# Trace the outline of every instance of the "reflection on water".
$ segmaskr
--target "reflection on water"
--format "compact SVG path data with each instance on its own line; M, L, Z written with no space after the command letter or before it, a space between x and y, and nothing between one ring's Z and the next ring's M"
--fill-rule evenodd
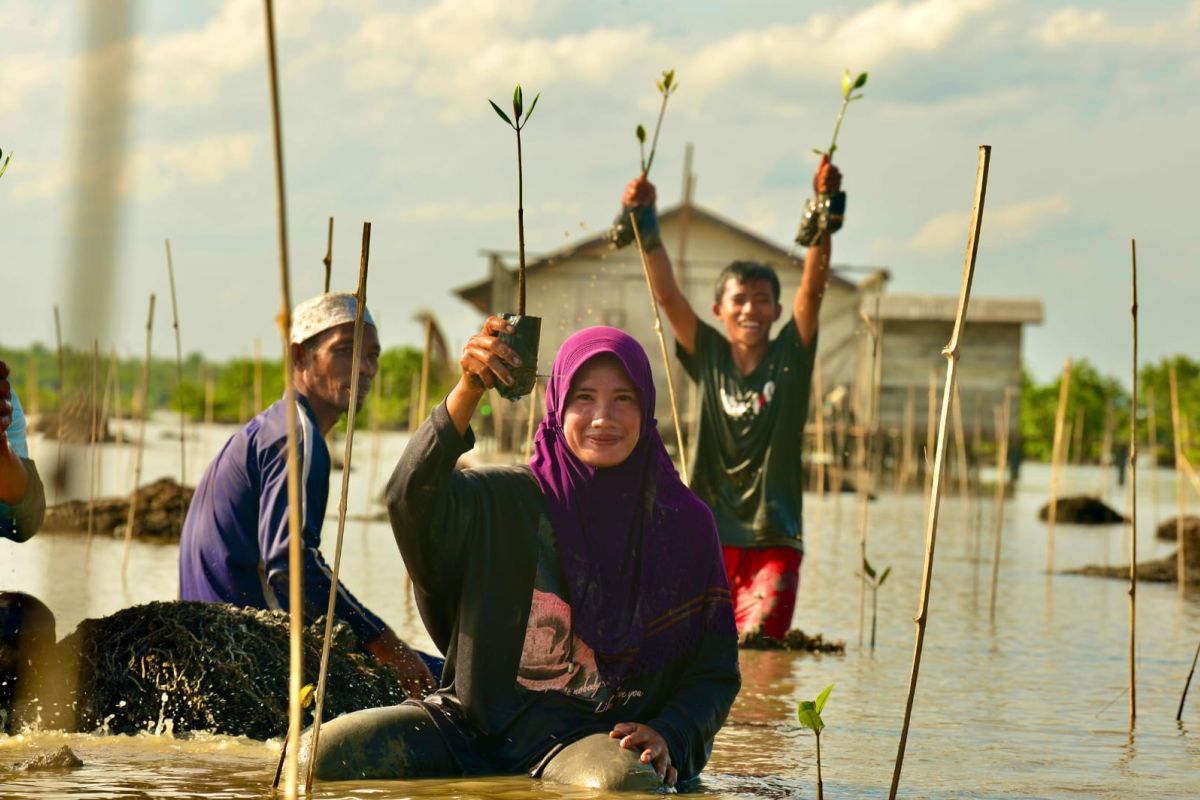
M1138 728L1128 732L1128 599L1124 582L1044 573L1045 527L1035 516L1047 493L1048 472L1028 464L1017 497L1006 507L996 620L988 624L992 511L990 501L966 514L956 496L943 501L929 623L901 790L908 797L1194 797L1200 794L1200 695L1191 700L1180 725L1173 718L1200 629L1200 597L1180 599L1173 586L1143 584L1138 593ZM801 656L776 652L742 653L743 689L717 745L699 791L717 797L815 796L815 741L795 720L796 703L834 682L822 738L823 775L830 797L886 797L907 691L923 552L923 500L917 495L898 497L885 491L870 512L869 558L877 568L894 568L879 598L878 646L874 652L852 646L846 656ZM278 744L208 735L115 737L37 733L0 738L0 768L66 742L85 761L85 767L65 774L0 772L0 798L113 798L130 796L244 798L267 797ZM82 536L45 533L23 546L0 541L0 588L31 592L56 611L60 639L85 617L105 615L131 604L175 597L178 588L175 546L135 542L127 590L119 582L120 541L97 537L89 551ZM857 519L854 497L827 498L822 508L808 495L809 550L803 568L795 626L855 643L858 635ZM431 647L402 581L403 566L386 523L349 522L342 572L349 587L415 645ZM599 796L595 792L546 786L519 777L482 780L317 785L318 798L567 798ZM1056 567L1123 561L1129 538L1119 525L1096 529L1058 525ZM176 474L178 447L152 425L144 478ZM1141 482L1138 549L1143 559L1161 558L1174 548L1154 540L1148 479ZM106 494L128 485L129 455L105 446L101 481ZM360 447L348 505L352 512L368 507L369 447ZM194 434L188 463L206 463L232 429ZM1096 470L1071 468L1064 491L1093 491L1102 483ZM404 443L402 434L382 437L380 476L387 476ZM55 448L35 440L35 457L48 464ZM67 495L83 494L86 476L76 474ZM326 525L326 546L332 551L335 516ZM1107 502L1124 508L1115 490Z

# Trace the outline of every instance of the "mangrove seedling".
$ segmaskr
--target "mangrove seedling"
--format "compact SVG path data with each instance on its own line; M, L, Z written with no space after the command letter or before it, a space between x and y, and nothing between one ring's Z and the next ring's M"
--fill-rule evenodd
M872 590L872 620L870 644L871 649L875 648L876 641L877 597L879 587L883 585L890 573L892 567L885 568L879 575L864 556L862 579L869 584Z
M814 148L813 152L827 157L831 160L837 148L837 138L849 103L862 98L862 93L855 94L854 92L866 85L868 78L868 72L859 73L853 80L848 67L844 72L841 81L841 89L843 100L839 113L836 120L831 143L828 149L824 151Z
M651 208L642 209L624 205L614 220L608 236L614 247L620 248L631 244L635 238L629 219L631 213L639 213L638 224L642 231L642 237L653 246L659 241L657 223L657 219ZM668 99L678 88L674 70L664 70L660 79L656 80L656 86L662 98L648 157L645 149L647 134L645 127L640 123L636 126L635 135L639 142L641 175L644 179L648 175L654 161L659 136Z
M795 242L802 246L808 247L818 243L822 235L835 233L843 226L846 202L845 192L838 191L830 194L819 194L806 202ZM846 110L850 102L863 98L863 94L854 92L867 84L868 73L864 72L852 79L850 71L846 68L841 80L841 89L843 101L837 117L830 146L824 151L814 148L813 152L830 162L837 148L837 140Z
M514 382L508 386L498 383L496 389L504 397L514 401L530 392L536 380L536 369L541 318L526 316L526 273L523 210L523 174L521 132L531 116L540 97L538 92L528 109L524 108L522 87L518 84L515 88L512 99L512 118L493 101L488 99L496 114L516 132L518 179L518 308L516 314L501 314L512 325L515 331L511 334L501 334L499 338L515 350L521 358L523 365L512 370Z
M2 148L0 150L0 177L2 177L7 169L12 157L11 150L5 158Z
M812 730L816 737L817 777L817 800L823 800L823 787L820 742L820 737L825 725L820 715L833 688L833 684L829 684L813 701L804 700L799 702L798 709L798 719L802 726Z
M661 78L655 82L662 99L653 137L651 143L649 158L647 159L645 152L646 129L639 123L635 132L641 148L641 168L643 175L648 175L654 160L657 143L668 99L677 90L678 86L674 79L675 70L664 70Z

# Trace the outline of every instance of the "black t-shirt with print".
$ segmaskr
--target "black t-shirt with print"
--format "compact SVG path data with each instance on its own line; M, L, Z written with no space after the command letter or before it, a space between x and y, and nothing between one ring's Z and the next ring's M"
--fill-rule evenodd
M678 343L675 352L692 380L699 384L699 425L696 441L692 447L690 470L691 488L713 511L722 545L752 548L784 546L803 551L802 530L802 434L807 417L816 335L807 347L801 342L794 319L789 319L776 338L770 341L763 360L751 375L741 377L734 362L729 342L712 327L701 322L697 325L695 352L689 355Z

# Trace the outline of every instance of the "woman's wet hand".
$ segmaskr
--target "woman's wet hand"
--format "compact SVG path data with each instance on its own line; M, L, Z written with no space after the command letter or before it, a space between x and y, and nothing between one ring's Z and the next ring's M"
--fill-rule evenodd
M622 748L635 751L641 750L639 758L640 763L651 765L666 787L673 787L677 780L677 771L671 762L668 746L663 737L651 727L638 723L626 722L615 724L610 734L610 738L619 739L619 744Z
M481 331L470 338L464 348L460 364L464 378L477 389L482 390L495 387L497 380L507 386L515 382L510 369L522 366L521 359L514 350L499 339L501 333L513 334L513 326L501 317L493 315L486 320Z

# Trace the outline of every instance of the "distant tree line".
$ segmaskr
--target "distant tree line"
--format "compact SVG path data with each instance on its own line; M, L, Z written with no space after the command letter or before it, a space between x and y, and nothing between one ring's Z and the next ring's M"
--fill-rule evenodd
M1064 451L1071 461L1101 462L1107 430L1111 430L1112 458L1128 453L1131 395L1122 380L1101 374L1086 358L1073 361L1064 429ZM1169 369L1174 366L1177 376L1180 424L1186 454L1195 464L1200 455L1200 448L1191 430L1200 422L1200 363L1180 354L1142 367L1139 373L1139 404L1137 419L1139 456L1149 458L1151 407L1152 402L1159 464L1170 465L1174 459L1174 429L1170 404ZM1048 461L1051 456L1062 373L1049 383L1039 384L1025 371L1022 376L1020 424L1025 458Z
M152 358L149 375L148 408L152 410L177 410L182 406L191 421L201 421L205 418L207 384L213 383L212 416L215 422L243 423L257 413L256 394L265 408L283 395L283 381L281 358L236 358L224 361L209 361L196 352L185 357L183 364L184 381L180 389L175 359ZM67 402L85 401L91 391L92 353L64 347L63 366L65 393L60 388L57 352L39 343L23 349L0 346L0 360L6 361L13 373L10 379L28 415L58 411L65 395ZM409 346L382 351L376 391L372 392L357 425L367 425L368 414L374 414L381 429L407 429L422 365L422 351ZM143 374L143 360L135 357L116 358L116 388L120 395L120 409L125 417L133 413ZM430 407L441 401L450 387L451 376L435 366L431 370L428 399ZM112 353L101 351L97 371L97 393L102 395L109 376ZM110 394L109 413L115 415L118 401ZM417 416L423 420L429 409Z

